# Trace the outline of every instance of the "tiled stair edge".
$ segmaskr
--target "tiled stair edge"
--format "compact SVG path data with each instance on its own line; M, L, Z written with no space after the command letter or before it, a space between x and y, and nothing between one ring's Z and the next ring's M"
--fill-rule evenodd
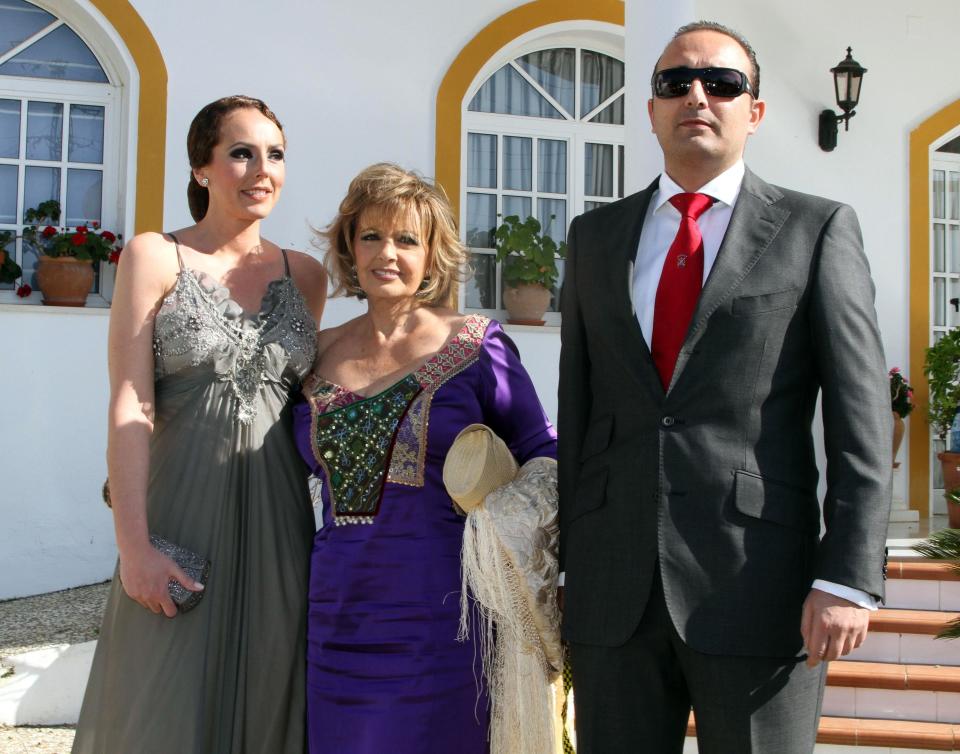
M849 718L821 717L816 743L861 746L911 748L925 750L960 751L960 725L953 724ZM691 713L687 729L687 736L696 736L695 718Z
M960 667L941 665L921 665L837 660L830 663L828 670L827 684L831 686L913 691L960 692Z
M960 573L947 562L933 562L926 560L920 561L912 560L892 560L888 563L887 572L888 579L930 580L942 581L960 581Z
M873 632L898 633L903 633L927 635L935 635L941 631L947 623L958 617L956 613L927 610L916 610L883 608L871 613L869 630Z

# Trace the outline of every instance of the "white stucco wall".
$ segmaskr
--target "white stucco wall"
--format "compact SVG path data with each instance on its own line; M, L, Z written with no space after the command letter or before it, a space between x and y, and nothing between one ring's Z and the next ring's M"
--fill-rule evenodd
M423 0L403 4L376 0L309 4L275 0L267 6L242 0L133 0L164 54L169 77L164 229L190 224L184 194L188 174L184 142L190 120L199 107L218 96L240 92L265 98L285 124L289 141L287 182L281 202L264 227L266 236L291 248L307 249L311 225L329 221L350 178L363 166L385 158L433 174L435 96L442 77L461 48L489 22L518 4L501 0L469 3ZM742 30L757 49L762 69L762 93L768 104L767 120L748 148L747 163L766 180L850 202L859 213L878 291L879 316L890 365L907 365L907 153L909 132L923 119L960 96L960 85L951 78L955 30L960 27L960 6L953 0L915 0L907 8L894 2L809 0L802 8L786 0L686 0L666 6L653 0L627 0L628 143L627 187L645 186L661 163L645 117L649 70L672 28L693 17L715 18ZM107 389L105 362L106 318L103 313L4 307L0 309L0 394L6 398L0 444L0 599L107 579L115 556L110 518L98 497L103 478ZM868 71L858 114L832 154L822 153L816 145L817 114L834 103L829 69L841 59L848 44ZM556 416L555 367L559 344L556 331L512 330L550 416ZM361 309L352 301L330 304L324 324L341 322Z

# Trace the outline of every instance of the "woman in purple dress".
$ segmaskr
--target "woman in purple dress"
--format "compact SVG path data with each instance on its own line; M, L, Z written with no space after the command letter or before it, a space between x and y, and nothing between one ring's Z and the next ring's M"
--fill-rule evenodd
M295 407L296 438L301 453L322 484L323 525L314 538L309 589L307 672L309 751L342 754L483 754L488 751L487 698L480 688L480 651L476 641L458 643L460 558L464 519L456 512L441 480L444 458L458 432L471 423L486 423L504 439L520 464L536 456L555 457L556 436L511 341L496 322L480 315L465 316L448 308L465 257L449 204L441 190L395 165L379 164L365 169L353 180L337 216L324 235L329 247L326 264L339 293L367 300L367 312L341 326L320 332L315 370L304 386L306 401Z

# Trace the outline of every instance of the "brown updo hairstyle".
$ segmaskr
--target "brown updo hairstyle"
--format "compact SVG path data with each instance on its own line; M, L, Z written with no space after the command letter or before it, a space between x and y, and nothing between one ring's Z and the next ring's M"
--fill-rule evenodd
M198 183L191 170L201 168L210 163L214 147L219 143L222 122L227 115L236 110L246 108L255 109L274 123L283 135L283 128L277 117L262 100L244 95L235 95L221 98L203 107L194 118L188 131L187 142L188 156L191 172L187 190L188 205L193 219L198 222L205 216L209 203L209 190Z
M461 281L467 253L459 238L456 221L444 190L415 172L391 163L377 163L364 169L353 179L333 221L324 231L317 231L318 246L326 247L324 263L334 287L334 295L357 296L363 292L356 286L355 261L352 246L360 219L365 212L372 211L387 217L398 217L412 211L419 220L421 241L427 252L426 283L417 293L417 299L427 305L449 305L457 282Z

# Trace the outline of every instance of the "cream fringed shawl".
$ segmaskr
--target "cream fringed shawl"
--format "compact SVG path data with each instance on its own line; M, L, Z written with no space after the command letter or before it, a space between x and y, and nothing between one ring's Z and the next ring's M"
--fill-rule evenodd
M549 754L556 751L558 737L553 684L562 669L563 655L559 631L560 616L556 600L558 561L557 473L554 459L539 457L526 462L513 481L487 494L482 504L467 512L461 558L462 573L460 641L469 637L469 616L472 608L479 616L483 666L491 701L491 754Z

